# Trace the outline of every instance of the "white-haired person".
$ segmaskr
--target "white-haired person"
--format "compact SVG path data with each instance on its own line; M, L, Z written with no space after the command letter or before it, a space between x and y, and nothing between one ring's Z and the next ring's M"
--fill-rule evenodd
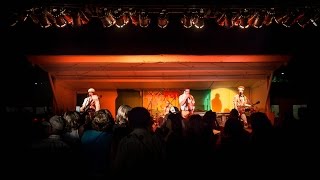
M95 111L99 111L100 109L100 103L98 95L95 94L95 89L91 88L89 88L88 91L88 97L85 98L83 102L81 109L80 107L80 112L85 112L89 110Z

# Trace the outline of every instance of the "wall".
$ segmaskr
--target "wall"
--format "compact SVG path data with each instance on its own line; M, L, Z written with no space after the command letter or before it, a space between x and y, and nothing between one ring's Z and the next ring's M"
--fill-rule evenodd
M143 107L147 108L154 117L163 116L165 112L164 111L166 105L166 101L169 101L172 106L175 106L179 108L179 96L181 92L181 90L171 89L173 90L166 90L158 89L160 90L154 89L156 90L144 90L142 94L143 94Z
M117 90L117 97L115 101L115 114L120 105L128 105L132 107L142 106L142 98L140 92L141 91L126 89L122 90Z
M211 98L211 91L210 89L206 90L192 90L192 88L190 92L194 97L196 102L195 105L195 111L207 111L211 109L211 102L210 104Z
M230 110L234 108L233 105L233 98L238 92L237 87L233 88L213 88L211 91L211 109L216 112L230 112ZM244 93L248 98L252 104L257 103L255 102L260 101L260 103L254 106L254 110L264 112L266 111L265 107L266 107L268 95L267 80L262 80L257 82L254 86L250 87L245 87L245 89Z
M255 110L258 111L266 113L266 114L273 125L274 123L275 125L275 116L271 109L270 100L270 91L271 79L267 79L265 80L257 81L252 87L252 99L253 103L257 101L261 101L260 102L259 104L255 106Z
M62 113L70 110L74 111L76 106L76 92L73 90L67 87L66 84L60 81L56 80L57 81L53 81L54 106L53 111L57 114L62 114Z
M97 94L100 98L100 108L103 109L108 109L112 114L114 118L116 114L116 99L118 95L117 91L115 90L103 90L105 91L101 91L97 92Z
M268 80L263 80L256 82L251 88L251 102L253 103L257 103L255 102L259 101L261 102L254 107L259 111L264 112L265 112L269 109L265 106L269 106L269 102L268 97L269 99L268 92L269 94L268 89L269 89L268 84Z
M227 113L231 111L234 107L233 106L233 98L236 94L237 93L237 89L235 87L234 89L228 88L215 88L211 89L211 110L217 112L223 112ZM245 94L247 97L249 92L246 88Z

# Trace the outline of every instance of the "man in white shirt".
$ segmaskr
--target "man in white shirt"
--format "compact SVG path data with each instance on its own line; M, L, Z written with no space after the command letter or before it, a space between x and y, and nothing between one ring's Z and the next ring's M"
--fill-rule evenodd
M99 97L95 94L93 93L95 93L95 89L91 88L89 89L88 90L88 97L84 99L82 106L80 109L80 112L84 112L89 110L93 110L96 111L100 110L100 106Z
M243 122L245 127L249 126L248 125L247 116L246 118L245 110L250 107L251 107L249 100L244 94L244 86L239 86L238 89L238 94L235 95L233 100L234 108L238 110L239 114L239 116Z
M179 97L179 103L181 111L181 114L183 118L186 118L192 114L193 114L195 107L195 102L194 98L190 93L190 88L189 90L188 88L184 90L183 95L182 93Z

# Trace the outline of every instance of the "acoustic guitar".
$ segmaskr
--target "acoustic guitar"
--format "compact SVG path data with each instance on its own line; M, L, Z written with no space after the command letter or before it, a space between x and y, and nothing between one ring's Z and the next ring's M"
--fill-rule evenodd
M93 99L90 99L90 100L86 106L85 105L84 112L86 112L90 109L93 109L89 107L93 106L94 102Z
M255 102L257 103L252 104L249 106L238 106L238 108L237 108L240 115L242 114L246 114L246 116L250 116L252 112L253 114L254 110L254 106L260 103L260 101Z

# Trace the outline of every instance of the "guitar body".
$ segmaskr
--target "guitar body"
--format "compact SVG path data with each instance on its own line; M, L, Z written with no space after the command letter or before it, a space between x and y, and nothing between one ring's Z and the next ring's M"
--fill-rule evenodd
M250 116L251 114L255 112L254 106L260 103L260 101L257 101L257 102L253 104L250 106L238 106L238 107L237 109L240 115L245 114L246 116Z
M244 115L245 114L247 116L249 116L253 113L255 112L254 108L252 107L250 108L245 109Z
M95 111L94 104L94 100L93 102L92 98L84 109L84 112L93 111Z

